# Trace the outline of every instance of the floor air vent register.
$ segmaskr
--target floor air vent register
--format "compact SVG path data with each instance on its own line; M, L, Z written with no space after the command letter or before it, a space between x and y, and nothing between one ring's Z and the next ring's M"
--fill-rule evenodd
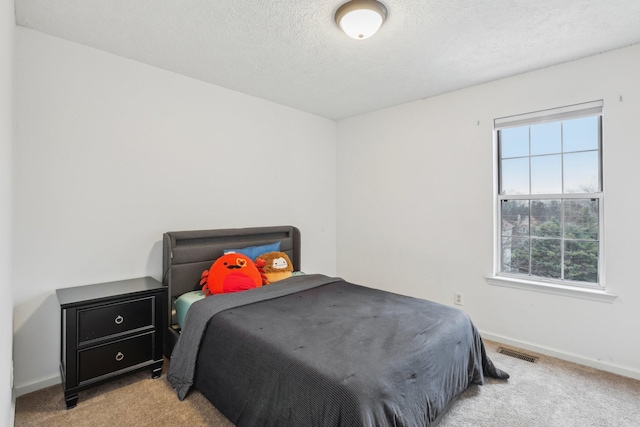
M537 361L538 357L537 357L516 351L510 349L502 348L504 347L499 347L497 352L501 354L502 354L522 360L532 363L534 363Z

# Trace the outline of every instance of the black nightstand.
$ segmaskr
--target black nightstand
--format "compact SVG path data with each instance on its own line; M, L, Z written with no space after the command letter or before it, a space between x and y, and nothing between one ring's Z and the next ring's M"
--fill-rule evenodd
M67 409L77 406L78 392L112 379L120 375L148 368L151 369L152 378L160 378L163 362L163 334L166 327L165 320L167 309L167 288L151 277L146 277L127 280L61 289L55 290L61 309L61 345L60 366Z

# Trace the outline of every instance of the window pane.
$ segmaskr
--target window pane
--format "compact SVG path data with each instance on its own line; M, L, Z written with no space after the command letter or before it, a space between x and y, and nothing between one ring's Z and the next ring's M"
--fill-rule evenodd
M565 200L565 238L572 239L581 239L598 240L599 228L598 199L580 199L578 200Z
M529 155L529 130L528 125L524 127L508 128L500 131L501 157L505 158L527 156Z
M561 155L552 155L548 156L531 157L531 194L561 194L562 190L562 168Z
M597 151L590 151L588 152L565 154L563 159L564 163L564 189L565 193L590 193L599 191L599 170L598 161L599 157Z
M529 238L511 237L502 237L502 264L501 271L509 273L529 274Z
M501 160L501 192L504 194L529 194L529 158L520 158L516 159Z
M598 242L572 241L566 241L565 248L565 279L593 283L598 283Z
M537 276L557 279L561 278L561 239L532 239L531 246L531 274Z
M531 235L539 237L561 237L562 233L561 216L561 200L531 200Z
M603 247L601 205L602 179L602 101L588 103L507 117L495 120L498 157L498 192L500 223L500 243L498 264L500 272L531 278L535 281L573 284L585 286L589 283L599 284L600 251Z
M502 212L502 236L528 236L529 232L528 228L529 220L529 200L509 200L501 202Z
M543 124L533 125L530 127L531 131L531 155L536 155L560 153L561 151L561 127L560 122L552 122Z
M576 151L597 150L599 135L598 126L599 118L596 116L569 120L562 122L563 146L563 151L566 152Z

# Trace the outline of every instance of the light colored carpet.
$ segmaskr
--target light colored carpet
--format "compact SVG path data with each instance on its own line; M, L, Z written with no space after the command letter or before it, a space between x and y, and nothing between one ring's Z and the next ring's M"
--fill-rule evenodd
M601 426L622 427L640 426L640 381L627 378L528 352L540 358L535 364L497 353L498 344L486 341L488 354L498 367L510 373L511 378L506 382L489 379L484 386L472 386L465 391L442 420L438 427L462 427L467 426L496 427L596 427ZM30 426L65 427L74 426L196 426L233 427L231 423L221 414L197 391L192 391L183 402L179 401L164 375L160 379L152 380L149 371L142 371L81 392L77 407L66 411L61 385L54 386L19 397L16 403L15 426Z
M439 427L477 426L488 427L640 427L640 381L526 351L516 350L539 357L535 364L497 353L498 344L485 341L488 353L495 365L509 373L511 377L506 382L490 379L482 386L472 386L467 389L441 421Z

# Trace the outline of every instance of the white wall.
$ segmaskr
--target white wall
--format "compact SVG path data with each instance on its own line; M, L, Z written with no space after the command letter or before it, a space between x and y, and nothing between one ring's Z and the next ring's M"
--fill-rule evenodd
M631 376L640 378L640 289L637 271L640 235L637 219L640 203L636 188L640 180L638 126L640 109L640 45L631 47L546 69L344 120L338 123L337 167L338 197L338 274L347 279L452 305L455 290L464 293L464 309L487 337ZM488 285L484 278L493 273L493 155L492 122L495 118L599 99L604 99L604 148L606 287L619 296L612 304Z
M0 324L5 326L0 329L0 425L13 425L13 404L11 384L12 356L12 333L13 311L12 274L12 250L11 246L12 236L12 157L13 135L13 79L15 35L15 17L13 0L1 0L0 5L0 181L0 289L2 289L2 298L0 298Z
M161 237L165 231L292 224L300 227L303 241L302 267L305 271L335 274L335 175L335 122L197 81L23 28L18 28L16 119L17 124L14 168L15 216L14 244L16 389L20 394L59 380L59 309L54 289L148 275L161 279Z

